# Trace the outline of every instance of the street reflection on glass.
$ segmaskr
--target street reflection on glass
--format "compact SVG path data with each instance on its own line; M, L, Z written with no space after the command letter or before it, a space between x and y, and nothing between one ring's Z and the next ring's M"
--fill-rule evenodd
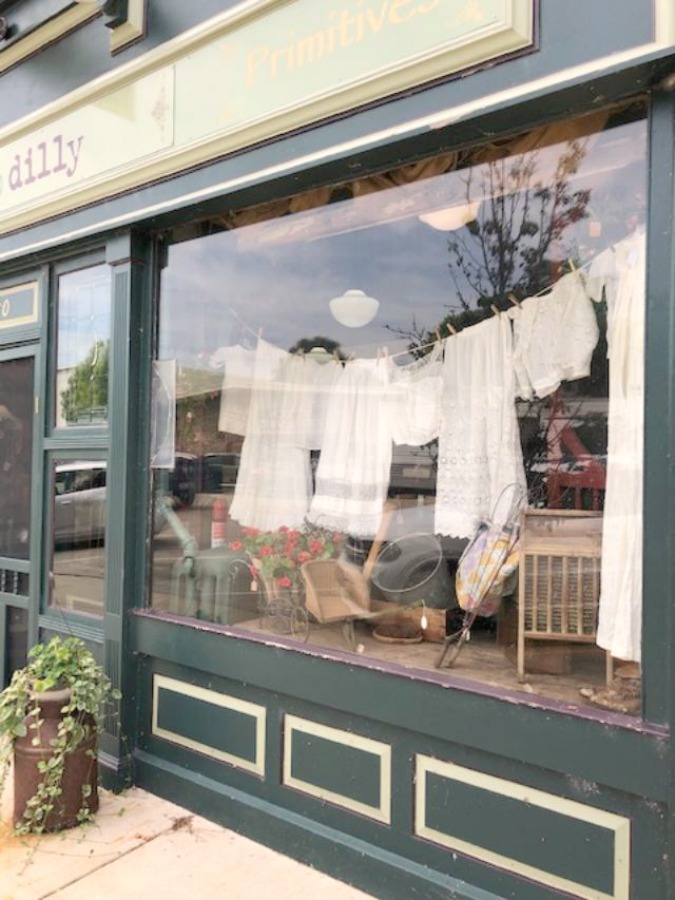
M4 387L0 400L0 556L27 559L29 555L31 482L34 364L33 357L0 361L0 384Z
M53 469L54 498L53 515L53 549L50 605L71 612L92 615L103 615L104 605L106 507L106 463L101 460L56 460Z
M224 210L196 236L175 233L161 275L153 415L154 523L151 604L156 611L312 645L324 652L352 653L438 674L452 667L456 676L578 704L580 683L594 695L607 681L606 653L635 662L640 656L641 503L647 129L641 106L626 106L421 162L413 166L244 210ZM520 531L522 552L509 539Z
M102 265L62 275L59 279L58 295L57 375L56 388L55 423L57 427L78 426L105 423L108 417L108 376L110 333L110 301L111 279L109 266Z

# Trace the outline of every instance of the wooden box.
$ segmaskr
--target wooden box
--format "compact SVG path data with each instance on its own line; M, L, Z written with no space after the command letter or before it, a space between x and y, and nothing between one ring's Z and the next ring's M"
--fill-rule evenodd
M525 646L527 640L594 643L596 638L598 604L600 589L602 534L602 514L590 510L525 510L521 515L518 618L518 643L517 662L519 679L523 680L525 672Z

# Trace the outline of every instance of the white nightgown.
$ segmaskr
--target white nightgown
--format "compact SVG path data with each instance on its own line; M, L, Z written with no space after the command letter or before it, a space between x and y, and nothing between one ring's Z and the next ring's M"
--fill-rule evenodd
M514 358L519 394L523 399L531 399L533 395L543 398L553 393L564 380L575 380L590 375L591 359L599 337L599 330L593 306L587 294L582 273L576 272L562 277L547 295L528 298L522 302L520 310L511 312L514 323Z
M393 442L410 444L427 442L435 436L438 425L437 399L440 389L440 346L422 360L400 368L389 358L352 360L345 365L336 382L326 414L327 425L316 475L316 487L308 518L317 525L338 530L363 538L374 538L380 525L389 484Z
M525 492L525 477L515 403L515 377L513 364L511 327L507 315L499 314L446 339L443 375L442 416L439 445L435 529L437 533L462 538L473 536L482 518L493 516L501 525L517 492Z
M242 525L266 531L275 530L282 526L295 527L301 526L309 508L312 487L309 455L303 430L306 424L307 384L309 368L301 356L291 354L260 339L257 350L250 412L230 515Z
M246 435L251 400L251 396L254 380L256 353L255 349L247 349L237 344L220 348L212 355L210 363L213 368L224 368L218 426L219 431L239 435Z
M589 270L589 292L596 301L601 300L604 286L608 312L607 334L609 366L608 460L603 527L601 588L597 644L619 659L639 662L641 658L642 592L644 356L646 274L646 247L644 229L639 230L599 256Z

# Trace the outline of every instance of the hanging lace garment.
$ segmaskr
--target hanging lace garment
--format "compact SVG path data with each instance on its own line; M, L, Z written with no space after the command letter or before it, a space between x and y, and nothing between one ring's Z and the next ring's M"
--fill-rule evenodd
M445 354L443 371L442 416L440 428L435 526L436 533L462 538L473 536L481 520L491 515L504 488L515 484L525 490L525 477L515 404L515 379L513 363L511 326L506 315L496 315L445 340Z
M318 450L322 448L326 431L329 426L328 412L330 408L332 396L343 369L343 364L334 358L330 358L325 362L318 362L305 353L305 382L303 435L302 440L305 447L310 450Z
M250 407L256 357L256 350L247 349L239 345L218 348L211 357L210 364L213 368L224 368L218 425L218 431L239 435L246 435Z
M598 256L589 269L588 290L593 299L599 302L604 294L607 302L607 333L609 368L608 451L606 490L603 522L602 569L597 644L617 658L638 662L641 658L642 588L644 367L645 296L646 292L646 249L644 228L638 231Z
M260 339L256 352L253 388L246 435L242 449L240 465L230 515L242 525L266 531L275 530L282 526L297 527L301 525L308 511L311 494L311 475L305 435L308 367L302 357L288 353Z
M309 519L317 525L345 532L361 538L373 538L378 531L387 494L391 466L393 441L408 444L426 442L434 437L438 426L437 403L432 399L440 392L440 346L423 360L398 368L390 358L352 360L345 365L336 382L328 407L322 452L317 469L315 493L310 508Z
M528 298L522 302L520 309L511 312L514 324L514 363L517 380L517 394L524 399L530 399L535 395L542 398L551 395L563 382L586 377L590 374L591 359L599 337L599 330L595 313L585 287L583 275L578 271L562 277L547 295Z

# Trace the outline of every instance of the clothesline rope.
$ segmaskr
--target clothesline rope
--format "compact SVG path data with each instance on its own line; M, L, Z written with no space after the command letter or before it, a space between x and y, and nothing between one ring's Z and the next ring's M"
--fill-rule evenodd
M452 333L444 337L441 335L440 328L436 327L435 331L437 336L435 340L424 343L394 354L389 354L389 359L394 359L404 355L408 355L413 352L425 350L436 345L439 340L443 342L458 333L453 325ZM509 292L508 297L514 305L510 308L500 310L493 304L489 307L493 314L497 316L504 313L511 317L515 314L515 309L520 307L520 304L524 301L517 301L513 292ZM592 264L594 258L578 265L569 260L571 271L564 275L579 273L578 272L587 268ZM542 296L551 290L557 282L555 282L524 299L529 299ZM484 321L490 317L486 315L481 321ZM462 327L461 331L466 330ZM465 326L468 328L474 326Z
M435 327L436 339L416 346L410 346L404 350L393 353L389 352L387 347L378 348L377 358L388 358L392 360L431 348L439 342L444 342L449 337L455 336L458 332L455 326L448 324L448 328L452 333L443 338L439 327ZM596 256L578 265L569 256L567 260L571 270L556 281L537 292L524 299L530 299L542 296L551 290L557 282L567 275L576 274L591 266ZM513 292L509 292L508 297L514 307L500 310L493 303L489 308L495 316L504 313L511 317L523 301L518 301ZM263 331L261 327L256 331L243 320L234 308L230 307L230 312L237 320L242 327L258 340L262 337ZM608 249L615 250L615 246L611 245ZM354 358L353 352L347 362Z

